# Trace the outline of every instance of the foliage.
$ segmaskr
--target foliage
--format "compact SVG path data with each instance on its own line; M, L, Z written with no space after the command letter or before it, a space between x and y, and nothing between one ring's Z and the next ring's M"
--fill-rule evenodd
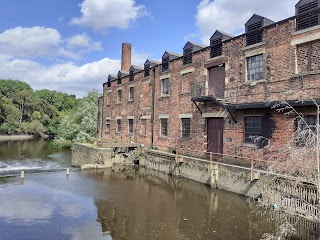
M95 136L97 132L98 112L98 101L100 94L95 90L93 90L85 97L79 100L78 106L72 111L66 114L66 115L62 120L59 126L58 131L59 139L54 140L55 146L62 147L70 147L73 142L79 142L81 143L92 142L95 140Z
M68 112L75 108L78 102L74 95L69 95L65 93L55 91L51 91L46 89L33 92L35 91L26 83L18 80L0 80L0 133L6 133L23 132L27 133L42 132L49 134L56 134L62 118Z

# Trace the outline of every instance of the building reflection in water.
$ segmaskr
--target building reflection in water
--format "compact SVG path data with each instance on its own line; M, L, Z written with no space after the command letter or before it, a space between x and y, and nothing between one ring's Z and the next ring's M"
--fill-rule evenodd
M102 232L111 232L111 236L115 239L213 239L217 237L221 239L260 239L264 232L270 232L273 227L268 221L261 217L250 215L250 209L245 198L228 192L212 189L206 186L189 180L174 178L168 175L162 173L144 169L125 169L118 166L109 170L88 171L86 175L111 186L107 194L112 195L111 200L96 199L95 203L97 207L98 217L97 221L101 224Z

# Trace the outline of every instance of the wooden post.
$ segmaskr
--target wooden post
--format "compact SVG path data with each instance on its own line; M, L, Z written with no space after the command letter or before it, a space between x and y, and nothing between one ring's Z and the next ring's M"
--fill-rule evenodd
M213 154L214 153L210 152L210 161L213 161Z
M21 171L21 173L20 178L23 179L24 179L24 171Z
M70 169L68 167L66 170L66 174L69 175L70 173Z
M255 160L251 159L251 181L253 181L254 175L254 161Z

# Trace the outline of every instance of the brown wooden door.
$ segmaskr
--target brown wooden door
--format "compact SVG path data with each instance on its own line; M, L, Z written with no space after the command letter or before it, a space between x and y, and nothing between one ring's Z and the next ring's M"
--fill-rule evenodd
M223 154L223 135L224 123L224 119L222 118L208 118L207 121L207 138L208 144L207 146L208 152L218 153Z
M208 91L209 95L213 96L218 99L222 99L224 98L225 86L225 64L217 66L209 69L209 83L208 85L209 89Z

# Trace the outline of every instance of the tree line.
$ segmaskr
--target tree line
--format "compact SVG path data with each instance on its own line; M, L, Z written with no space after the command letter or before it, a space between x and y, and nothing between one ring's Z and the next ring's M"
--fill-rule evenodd
M99 93L94 90L85 97L77 99L75 95L69 95L62 92L45 89L35 91L25 82L17 80L8 80L0 79L0 133L7 134L22 133L33 134L37 132L44 133L50 135L58 135L60 139L55 141L57 145L67 147L71 145L73 141L84 142L92 141L96 133L97 129L98 101Z

